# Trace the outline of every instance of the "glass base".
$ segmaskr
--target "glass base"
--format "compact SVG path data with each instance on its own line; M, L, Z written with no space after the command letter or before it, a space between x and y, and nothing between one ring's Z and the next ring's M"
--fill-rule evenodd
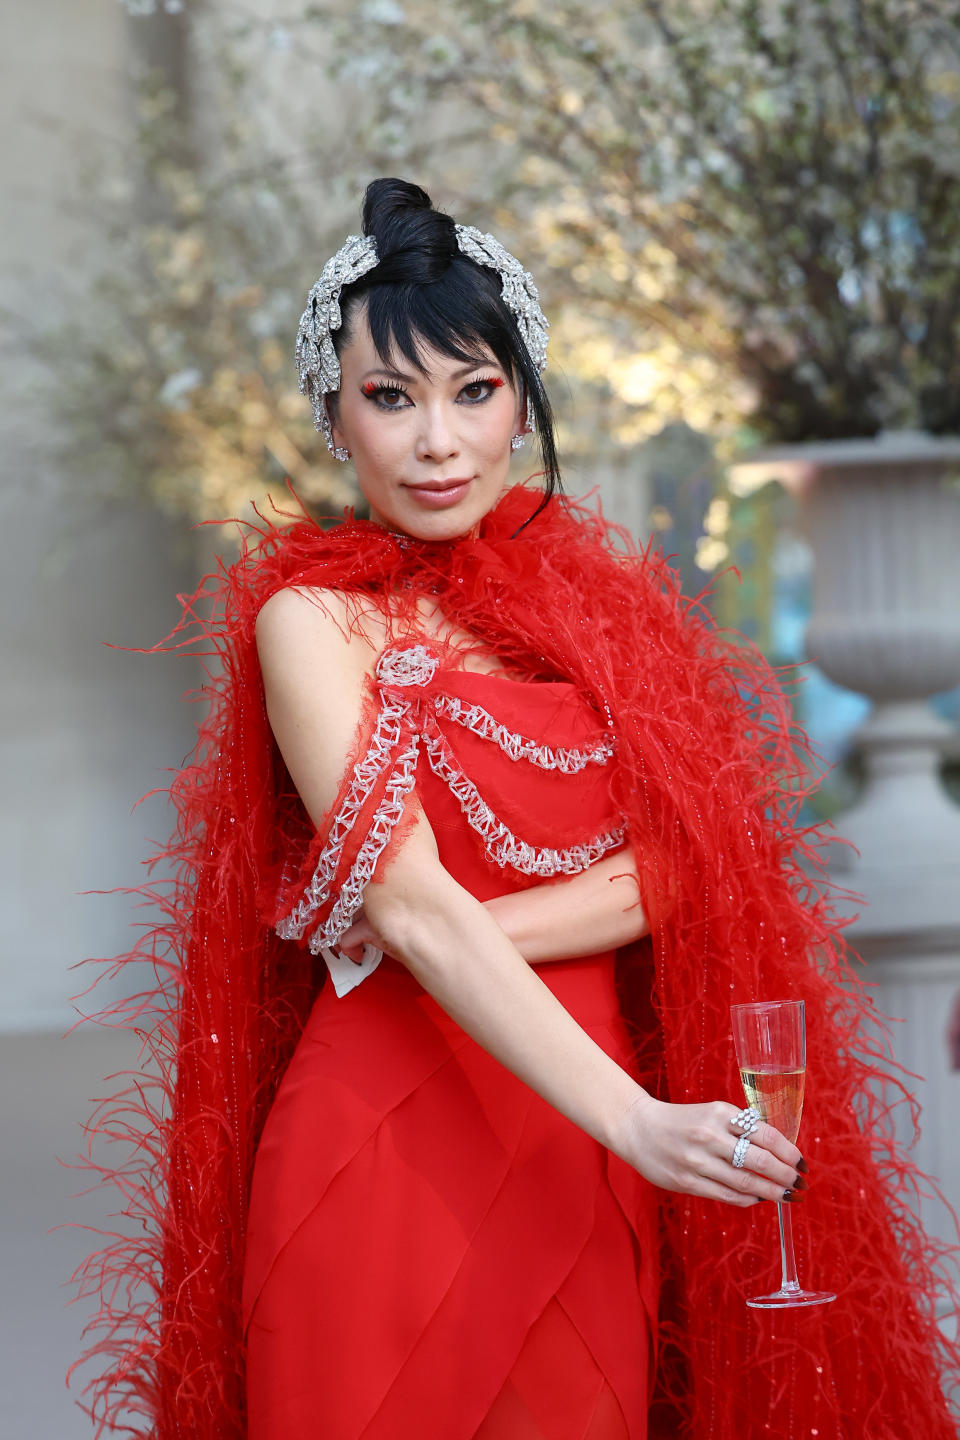
M798 1289L782 1289L767 1295L748 1298L745 1303L751 1308L774 1309L811 1306L829 1303L837 1298L836 1294L831 1292L808 1292Z

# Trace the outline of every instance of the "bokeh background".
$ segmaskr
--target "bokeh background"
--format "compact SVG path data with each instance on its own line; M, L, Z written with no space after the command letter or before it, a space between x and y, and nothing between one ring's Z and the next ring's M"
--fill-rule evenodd
M68 1196L90 1180L69 1168L104 1076L137 1063L130 1036L74 1022L131 981L110 978L78 1000L99 969L82 961L127 950L139 917L130 894L170 824L161 789L191 746L196 711L180 699L203 679L191 658L145 653L177 623L180 594L236 544L237 520L297 495L326 514L355 501L347 468L332 462L297 389L291 351L304 298L326 259L358 225L362 188L377 174L413 178L458 219L492 230L534 274L551 327L547 383L557 412L566 486L672 556L690 595L706 589L718 622L799 671L793 703L822 760L806 813L861 845L836 878L866 897L851 931L881 1006L898 1017L892 1044L924 1109L919 1159L960 1200L960 1161L950 1119L960 1098L948 1031L960 974L960 820L956 804L960 689L960 12L936 0L515 0L1 0L0 95L7 144L0 150L0 378L2 385L4 884L0 965L0 1048L5 1142L0 1184L0 1433L11 1440L70 1440L91 1430L63 1384L92 1305L65 1282L97 1237L66 1222L109 1227L116 1199ZM943 1207L918 1197L931 1230L950 1233ZM535 467L521 451L517 478Z

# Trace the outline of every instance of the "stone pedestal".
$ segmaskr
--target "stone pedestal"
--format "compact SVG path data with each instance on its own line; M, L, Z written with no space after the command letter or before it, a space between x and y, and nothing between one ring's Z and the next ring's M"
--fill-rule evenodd
M913 1154L921 1168L936 1178L954 1206L960 1210L960 1150L954 1118L960 1106L960 1075L950 1069L945 1035L949 1009L960 986L960 813L940 784L938 771L944 743L954 732L929 709L929 697L960 684L960 441L901 431L869 439L783 447L758 453L740 468L757 480L777 479L800 497L815 563L813 611L807 635L807 654L837 683L870 697L874 708L855 738L865 763L865 786L857 804L836 818L837 835L852 844L832 846L831 874L838 886L863 898L838 900L838 909L857 916L846 934L865 961L878 1008L895 1019L893 1041L896 1059L920 1077L910 1085L923 1107L921 1134ZM922 1202L922 1217L928 1229L947 1238L954 1232L944 1209L932 1200ZM902 1139L909 1139L906 1114L900 1121Z

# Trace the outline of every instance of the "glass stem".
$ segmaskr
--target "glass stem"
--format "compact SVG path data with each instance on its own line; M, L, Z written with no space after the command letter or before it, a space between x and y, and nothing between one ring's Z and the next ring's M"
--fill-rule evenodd
M801 1288L798 1281L794 1251L792 1227L792 1221L788 1206L778 1201L777 1207L781 1253L782 1271L781 1291L789 1293L798 1293Z

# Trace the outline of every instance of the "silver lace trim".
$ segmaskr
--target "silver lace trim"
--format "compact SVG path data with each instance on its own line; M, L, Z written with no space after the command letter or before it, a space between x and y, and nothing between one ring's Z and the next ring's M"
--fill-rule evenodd
M559 874L576 874L624 842L624 830L619 827L602 833L590 841L562 849L535 847L517 837L495 814L483 799L476 787L456 765L439 731L431 728L432 733L423 734L423 743L431 768L447 785L458 801L468 823L483 840L486 855L501 868L509 865L522 873L549 877Z
M419 645L403 648L394 648L384 651L379 658L376 668L377 677L381 684L403 687L416 685L425 686L432 680L439 663L438 656L424 645Z
M401 740L401 723L409 708L409 702L384 700L370 744L365 754L355 767L350 787L337 814L309 885L297 907L276 926L276 933L283 939L301 939L313 914L327 901L345 843L355 824L359 814L382 773L393 763L393 753Z
M433 772L449 786L471 828L483 839L486 856L501 868L511 866L522 873L546 877L578 873L624 842L624 830L618 826L586 842L566 848L535 847L520 839L494 814L475 786L457 766L434 717L425 714L420 732L411 734L402 752L394 759L414 702L390 696L381 690L381 707L369 747L355 767L349 789L336 815L312 878L299 903L276 925L276 933L283 939L301 939L318 910L328 901L346 841L380 777L390 768L386 790L328 918L310 935L309 948L313 955L336 944L362 906L363 894L401 816L415 780L421 742ZM612 741L605 739L586 749L548 747L510 730L478 705L465 705L456 697L440 694L433 699L436 712L496 743L509 757L568 774L578 773L589 763L606 764L614 751ZM426 686L434 678L439 658L424 645L386 650L379 659L376 673L381 687Z
M604 739L586 749L547 746L510 730L479 705L465 704L457 697L441 694L435 698L434 705L437 713L493 742L514 761L525 760L545 770L554 770L570 775L578 773L591 763L603 765L609 762L614 748L611 741Z
M368 833L327 920L312 934L308 943L310 952L316 955L322 948L334 945L349 927L362 906L364 890L372 877L378 861L403 813L406 798L415 785L419 738L414 736L398 760L396 769L389 781L386 794L377 808Z

